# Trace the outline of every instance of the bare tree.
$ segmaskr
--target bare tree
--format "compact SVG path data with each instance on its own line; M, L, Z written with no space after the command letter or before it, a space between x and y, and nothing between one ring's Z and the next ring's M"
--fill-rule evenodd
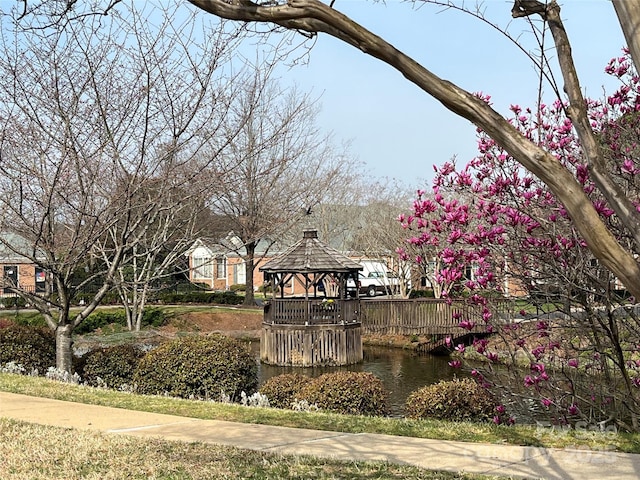
M253 280L256 248L261 240L268 242L281 237L319 203L329 189L340 188L342 173L349 170L350 164L343 155L335 154L330 135L321 134L315 123L318 105L307 95L303 95L295 89L284 90L272 79L270 69L256 70L254 75L243 82L244 88L242 96L233 108L229 126L236 134L210 170L211 190L210 205L214 213L226 217L233 226L233 232L242 241L237 247L245 262L245 304L252 305L254 301Z
M238 78L221 74L236 37L236 33L225 33L225 25L218 25L207 34L203 43L197 44L194 28L198 25L193 15L186 16L182 24L176 22L175 11L165 13L160 24L152 27L133 10L128 16L133 32L135 50L123 55L123 69L138 70L150 86L139 97L139 106L144 112L132 109L122 112L122 116L137 115L131 122L140 136L140 149L149 153L151 170L141 171L127 178L122 186L131 202L127 207L130 219L135 219L137 242L125 249L125 257L118 268L114 283L126 313L128 327L133 330L140 330L146 303L154 285L160 286L193 239L205 232L208 225L200 221L206 209L204 195L209 189L201 180L205 170L238 132L228 125L229 110L242 89L237 87ZM110 248L122 244L121 223L116 223L95 249L104 265L111 265ZM208 162L196 162L203 147L213 152ZM156 112L165 111L159 122L156 117Z
M362 191L362 197L360 205L351 211L348 224L352 229L349 250L356 252L367 260L375 260L385 265L390 273L394 275L393 286L390 278L383 278L387 292L393 295L399 294L405 298L409 295L411 288L411 271L412 263L403 261L397 254L399 248L404 246L406 238L406 233L399 222L398 217L412 196L407 187L394 180L386 179L376 182L370 182L360 187ZM395 285L396 277L400 285Z
M56 334L57 368L71 371L73 330L94 310L117 281L120 268L131 260L150 257L158 244L168 237L166 212L185 199L175 194L177 187L189 185L184 167L203 143L211 144L224 113L226 88L217 83L217 70L237 36L223 27L205 36L202 44L196 46L188 36L199 26L188 18L176 24L180 12L138 11L134 8L106 18L91 16L54 31L34 30L25 36L3 21L0 60L0 150L1 157L0 238L5 247L34 263L48 275L50 287L44 293L21 287L20 283L9 285L39 311ZM89 285L93 293L78 311L70 309ZM154 30L147 19L152 17L161 21Z

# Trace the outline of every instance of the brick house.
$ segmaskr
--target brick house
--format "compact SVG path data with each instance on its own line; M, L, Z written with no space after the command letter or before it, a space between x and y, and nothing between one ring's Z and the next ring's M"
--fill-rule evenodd
M46 283L46 275L44 270L34 264L32 260L19 252L28 252L31 248L27 241L22 237L16 234L10 233L2 233L0 236L0 296L14 295L10 287L18 287L25 291L44 292Z
M246 281L246 266L245 262L246 250L242 242L237 236L231 232L223 239L216 240L209 238L201 238L196 240L184 254L189 260L189 280L194 283L203 284L213 290L229 290L232 285L244 285ZM280 252L280 247L274 242L267 240L261 240L256 247L254 259L255 264L254 275L254 290L259 289L264 283L264 276L258 268Z

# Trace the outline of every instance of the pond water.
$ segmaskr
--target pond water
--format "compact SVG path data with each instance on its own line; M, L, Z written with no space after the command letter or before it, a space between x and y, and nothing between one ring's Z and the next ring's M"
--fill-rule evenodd
M299 373L315 377L324 373L344 370L360 372L369 372L380 378L390 393L389 404L392 416L403 416L406 398L412 392L424 386L443 380L450 380L456 375L461 375L460 370L455 370L448 365L449 358L445 357L429 355L419 355L407 350L381 347L370 347L364 346L364 361L355 365L340 367L307 368L295 367L282 367L260 364L259 371L259 379L261 384L269 378L285 373ZM259 352L259 345L253 344L254 351Z

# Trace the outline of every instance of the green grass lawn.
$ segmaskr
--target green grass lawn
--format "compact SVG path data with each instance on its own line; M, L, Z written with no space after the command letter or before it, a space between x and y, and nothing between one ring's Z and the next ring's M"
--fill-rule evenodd
M205 419L212 419L354 433L375 433L446 440L552 447L587 447L593 449L606 449L632 453L640 453L640 434L608 433L544 429L526 425L505 426L488 423L452 422L433 420L422 420L418 421L398 418L353 416L321 412L316 413L277 409L244 407L236 404L226 404L153 396L142 396L121 392L56 382L42 378L7 374L0 374L0 390L15 393L92 404Z

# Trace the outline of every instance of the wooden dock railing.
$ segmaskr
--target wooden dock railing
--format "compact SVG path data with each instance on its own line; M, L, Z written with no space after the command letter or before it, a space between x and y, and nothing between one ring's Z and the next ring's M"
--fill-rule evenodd
M481 308L463 300L449 304L446 300L434 299L367 299L361 301L360 316L364 334L397 335L448 335L464 331L459 325L460 320L467 320L475 323L475 327L466 333L486 333L487 329L486 324L481 317ZM510 318L509 311L510 303L503 301L492 303L491 309L494 318L502 322L508 322ZM461 314L458 321L455 317L455 313Z
M432 335L449 334L458 330L460 319L475 322L476 326L470 332L486 332L486 323L481 319L481 308L464 300L455 301L451 303L440 299L345 299L320 299L286 298L270 300L264 310L264 323L276 325L316 325L349 324L361 321L364 334L403 335ZM510 301L493 301L490 308L494 320L507 324L512 317ZM459 320L455 319L457 312Z

